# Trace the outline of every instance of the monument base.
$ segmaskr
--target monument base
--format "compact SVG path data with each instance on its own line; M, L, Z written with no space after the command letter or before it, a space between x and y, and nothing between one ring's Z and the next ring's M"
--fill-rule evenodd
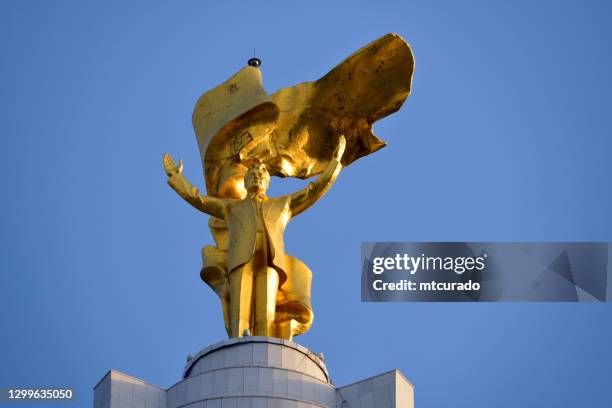
M413 386L397 369L342 387L337 387L330 381L323 357L294 342L268 337L244 337L220 342L206 348L189 358L181 380L166 390L117 371L111 369L94 388L94 408L305 408L309 407L340 408L413 408Z

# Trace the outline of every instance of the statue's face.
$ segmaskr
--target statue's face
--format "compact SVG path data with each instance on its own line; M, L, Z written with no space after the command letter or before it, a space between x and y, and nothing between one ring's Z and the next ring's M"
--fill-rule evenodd
M248 191L260 191L264 192L268 189L270 180L270 176L264 164L256 164L250 167L245 176L245 186Z

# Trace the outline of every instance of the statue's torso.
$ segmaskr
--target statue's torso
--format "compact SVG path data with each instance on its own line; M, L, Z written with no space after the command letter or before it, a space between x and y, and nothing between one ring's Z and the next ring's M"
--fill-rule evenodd
M229 239L229 251L228 272L247 262L252 258L258 244L266 243L269 255L268 264L283 269L284 259L284 243L283 236L285 228L291 217L288 196L276 198L268 198L259 203L249 197L241 200L232 201L228 206L225 217L227 223ZM259 233L260 239L256 239Z

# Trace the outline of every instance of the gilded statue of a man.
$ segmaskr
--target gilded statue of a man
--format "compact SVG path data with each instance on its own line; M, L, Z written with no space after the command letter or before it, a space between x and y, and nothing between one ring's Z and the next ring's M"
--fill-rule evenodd
M226 296L229 296L229 337L239 337L247 333L258 336L272 336L290 338L291 334L282 332L282 328L275 327L277 294L280 286L287 280L287 271L291 269L285 263L287 258L284 252L284 230L290 219L307 209L323 196L334 182L342 168L341 159L347 143L342 135L325 171L304 189L292 194L274 198L266 196L269 185L270 176L264 164L256 162L249 167L244 178L244 185L247 191L246 198L240 199L220 198L202 195L182 174L182 162L177 166L167 153L164 157L164 167L168 177L168 183L180 196L197 209L226 222L229 239L229 254L227 264L228 282Z
M314 317L311 302L311 286L313 273L305 263L284 251L283 234L287 223L318 200L333 184L341 169L385 146L385 142L373 133L372 126L376 121L398 110L410 93L414 63L410 47L399 35L387 34L355 52L318 80L282 88L271 95L265 90L258 64L245 66L224 82L202 94L194 106L192 121L202 163L206 194L202 195L182 174L182 161L177 166L168 154L163 157L169 185L194 207L210 215L208 225L215 244L203 246L200 277L219 296L226 330L230 337L240 337L246 333L292 340L294 336L305 333L311 327ZM306 179L318 176L306 189L287 196L271 198L266 195L271 176Z

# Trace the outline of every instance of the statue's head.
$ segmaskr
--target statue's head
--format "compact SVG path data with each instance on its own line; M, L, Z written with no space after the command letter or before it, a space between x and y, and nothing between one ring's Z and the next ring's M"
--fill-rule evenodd
M244 180L245 186L248 192L256 192L265 193L269 187L270 177L269 173L266 167L263 163L256 163L251 165L247 171Z

